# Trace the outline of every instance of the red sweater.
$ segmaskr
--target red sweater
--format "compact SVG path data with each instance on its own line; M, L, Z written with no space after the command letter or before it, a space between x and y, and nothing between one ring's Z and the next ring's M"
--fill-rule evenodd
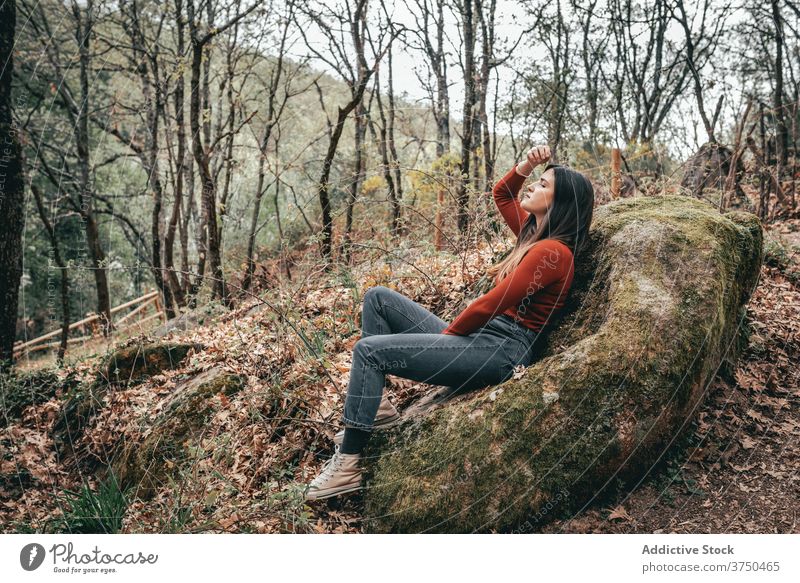
M537 242L524 256L516 268L506 277L488 292L474 301L445 328L441 333L456 335L469 335L498 315L505 314L536 331L540 331L547 323L551 315L563 307L574 276L573 255L569 247L560 241L553 239L544 239ZM521 208L517 196L526 178L518 173L515 166L493 187L493 196L500 213L517 237L529 213Z

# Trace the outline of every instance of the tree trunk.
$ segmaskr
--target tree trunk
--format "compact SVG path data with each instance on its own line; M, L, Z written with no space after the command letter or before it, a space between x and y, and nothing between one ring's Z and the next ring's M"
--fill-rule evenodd
M393 237L398 237L400 213L400 207L395 188L394 177L391 170L391 166L389 158L388 133L388 123L381 98L380 79L379 71L375 72L375 89L374 94L377 99L379 114L381 119L380 136L378 143L382 161L384 179L387 184L388 196L391 207L391 211L389 227L391 233ZM391 51L389 51L389 58L391 63Z
M225 173L222 195L220 201L219 229L218 236L220 248L220 256L222 256L223 238L224 232L223 227L228 208L228 202L230 194L230 187L234 164L233 155L235 120L235 105L233 91L233 86L235 74L234 65L234 51L236 47L238 32L238 24L233 26L233 37L229 43L226 58L226 73L227 77L226 98L228 109L227 125L228 133L226 138L224 159Z
M251 284L255 268L254 256L261 202L265 191L264 185L265 179L267 149L273 130L276 126L286 101L285 99L276 116L276 105L277 89L282 76L286 42L288 34L291 18L287 18L284 27L278 52L278 60L270 78L267 114L267 122L260 144L260 152L257 187L251 219L250 229L248 235L247 262L246 270L242 285L243 290L248 290ZM276 191L274 200L277 224L279 232L279 240L283 238L281 228L279 206L279 195L280 181L276 179ZM289 3L288 7L290 16L294 8L293 4ZM279 141L279 137L276 141L276 160ZM281 126L277 126L279 133Z
M363 96L366 85L366 79L356 92L357 99L353 99L343 108L339 107L337 119L333 129L326 154L323 162L321 175L318 184L318 197L322 211L323 235L321 248L322 254L326 259L330 259L332 254L333 226L328 182L333 161L346 120L350 113Z
M389 104L389 109L387 135L388 148L393 166L394 174L394 179L391 186L394 207L393 212L393 223L397 225L397 233L401 235L407 234L407 229L401 224L401 206L403 198L402 177L402 172L399 158L395 142L395 101L393 85L393 63L391 41L390 42L387 55L388 61L388 80L387 93Z
M91 170L88 123L90 107L89 94L89 72L91 56L89 50L90 37L93 25L93 3L87 2L84 19L77 5L73 8L76 25L76 39L79 45L80 77L81 100L79 105L78 120L75 133L80 173L80 210L85 226L88 247L97 291L98 313L103 320L102 333L107 336L112 329L110 292L105 262L106 258L100 240L99 230L94 212L94 194L90 176Z
M344 263L349 263L351 250L351 239L354 207L360 191L363 178L363 146L366 127L366 112L362 99L356 105L354 121L354 148L353 177L350 184L348 201L346 211L346 223L341 248L341 255Z
M192 295L196 295L205 270L207 260L212 282L212 295L226 302L227 294L221 264L220 249L217 224L216 201L216 186L210 171L208 155L204 150L200 134L200 82L202 58L205 45L198 42L194 33L192 39L192 51L190 121L193 140L192 148L194 158L200 173L201 195L200 193L201 215L199 246L198 251L199 255L197 273L198 279L195 283Z
M447 64L444 49L444 18L443 14L444 0L438 0L437 36L437 57L435 62L436 66L437 86L436 118L437 124L437 159L450 152L449 99L449 93L447 81Z
M12 92L13 50L15 37L16 7L14 0L7 0L0 4L0 62L3 66L0 76L0 139L3 145L0 151L0 214L3 218L4 229L0 229L0 284L0 372L10 369L13 359L13 346L15 341L19 291L22 272L22 238L24 219L24 182L22 172L20 145L12 113Z
M481 130L479 138L482 144L482 148L484 171L484 177L479 187L480 192L486 192L493 180L494 161L492 154L491 134L488 122L487 103L488 85L490 78L492 60L494 52L494 13L491 9L488 21L484 12L482 2L479 0L476 5L478 9L477 13L482 33L479 105L478 112L478 120ZM486 202L489 197L480 197L481 202Z
M459 232L463 234L466 230L469 223L468 206L469 201L468 186L470 178L470 166L473 140L475 93L475 77L474 54L475 36L472 0L465 0L462 5L463 48L465 93L463 112L461 152L461 176L457 201L457 224Z
M269 131L266 131L265 138L261 143L261 151L259 159L257 185L254 200L250 226L248 236L247 259L247 263L245 275L242 284L242 289L246 291L250 288L255 268L255 263L254 258L258 221L262 199L264 194L266 144L269 138Z
M181 217L181 207L183 203L184 178L186 159L186 133L184 113L184 80L183 68L179 68L173 97L177 130L177 154L173 205L164 240L164 255L166 276L176 305L180 307L185 305L184 288L178 278L174 266L174 244L177 230ZM185 51L185 26L183 20L182 0L175 0L175 17L178 45L177 49L178 57L183 58Z
M184 176L184 183L187 190L186 195L186 202L181 211L180 231L181 261L181 287L187 305L192 291L192 283L190 278L189 255L188 240L189 242L189 227L192 219L196 217L194 167L194 159L192 155L186 155L186 160Z
M159 122L164 113L164 101L159 81L159 59L158 48L149 53L145 44L144 34L140 24L138 8L134 2L130 8L128 27L136 70L142 85L142 92L146 109L147 131L147 147L140 152L140 157L148 178L148 185L153 197L153 207L151 217L151 227L152 249L151 259L154 281L164 300L164 307L167 319L175 318L173 298L162 265L161 213L163 204L163 185L161 181L159 166Z
M204 104L208 107L209 101L210 51L210 42L213 38L237 23L255 9L260 4L254 3L243 12L237 11L236 16L223 25L213 25L213 8L210 2L206 4L209 31L201 36L197 20L194 1L188 0L187 11L192 49L190 115L190 126L192 134L192 153L199 170L201 189L200 199L202 211L198 239L198 249L199 255L197 276L191 287L192 304L196 304L196 296L203 277L207 260L212 280L212 296L220 299L230 308L230 299L222 270L221 251L217 221L216 200L216 185L210 169L210 128L209 115L203 115L203 134L201 139L200 130L200 113L201 69L205 62L202 79ZM207 58L203 61L203 54L205 50L209 51Z
M771 0L772 15L775 27L775 42L776 46L775 61L775 85L773 97L773 113L776 125L776 166L775 171L778 188L781 189L784 167L788 161L788 130L786 122L783 101L783 52L784 42L782 21L778 0Z

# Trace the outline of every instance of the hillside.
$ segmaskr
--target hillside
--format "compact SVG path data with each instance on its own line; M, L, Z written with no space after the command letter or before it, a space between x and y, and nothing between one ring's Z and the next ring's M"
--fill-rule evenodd
M291 282L247 297L230 313L212 303L197 310L204 321L186 330L157 331L128 340L114 351L164 344L188 347L183 357L137 379L117 378L109 387L98 391L98 371L107 371L110 351L89 355L62 370L39 369L4 383L5 415L0 472L0 523L4 532L361 532L363 503L360 493L316 504L303 503L302 489L332 452L348 376L352 346L358 338L358 313L364 292L373 285L391 286L447 318L458 312L464 291L482 287L482 269L495 259L506 243L498 237L482 242L464 258L403 244L389 255L367 250L349 271L327 275L298 252ZM686 443L678 443L642 484L618 484L616 501L550 522L543 532L798 532L796 516L778 510L793 508L797 495L798 373L794 365L800 357L800 282L797 256L800 221L776 222L766 234L767 258L747 311L752 329L749 343L731 378L716 377ZM155 471L146 499L134 499L134 491L120 492L107 468L124 468L123 458L146 441L173 394L200 374L235 381L233 390L214 389L203 402L203 417L188 435L182 463ZM400 410L432 390L430 386L390 376L387 391ZM82 412L65 424L63 411ZM378 249L390 243L375 240Z

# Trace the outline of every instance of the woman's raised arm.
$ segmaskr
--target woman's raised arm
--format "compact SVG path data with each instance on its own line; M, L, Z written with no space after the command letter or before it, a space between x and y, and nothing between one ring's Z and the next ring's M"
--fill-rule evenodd
M528 212L521 208L518 196L520 190L527 176L520 174L517 170L518 165L516 163L495 185L493 189L493 197L497 207L505 221L517 237L519 235L522 226L529 216Z
M530 149L522 163L515 164L493 188L493 197L498 208L505 220L516 236L520 234L522 226L528 218L530 214L521 207L518 197L519 192L526 178L530 176L534 168L550 159L551 153L548 145L539 145Z

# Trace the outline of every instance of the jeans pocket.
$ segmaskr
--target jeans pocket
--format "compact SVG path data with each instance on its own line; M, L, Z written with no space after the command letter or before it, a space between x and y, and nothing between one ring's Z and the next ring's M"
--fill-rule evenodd
M504 380L511 377L516 366L521 363L521 360L526 352L525 347L520 341L515 338L510 338L500 346L504 357L502 365L503 376Z

